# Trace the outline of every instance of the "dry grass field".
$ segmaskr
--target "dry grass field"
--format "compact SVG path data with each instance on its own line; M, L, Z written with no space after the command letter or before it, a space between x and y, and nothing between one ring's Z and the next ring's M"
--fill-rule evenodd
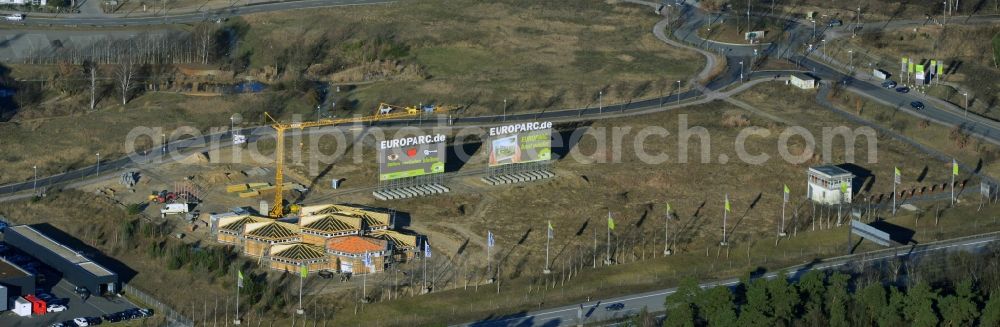
M403 105L432 102L464 106L456 115L475 115L501 112L506 98L508 112L597 105L599 91L603 91L605 104L670 92L672 81L685 78L699 69L703 60L692 52L671 48L654 39L650 31L657 17L639 6L590 1L575 2L571 5L556 1L506 1L485 3L467 0L463 1L409 1L385 5L314 9L254 15L231 19L230 23L247 28L233 55L246 57L251 70L282 63L315 62L307 67L285 67L285 78L301 77L346 84L361 83L333 95L338 106L334 114L370 113L380 101ZM93 163L99 151L103 159L117 158L123 153L124 136L135 126L163 127L167 132L183 124L201 129L227 126L230 114L241 113L248 125L262 123L256 119L262 111L281 112L279 118L288 119L292 113L312 113L311 93L297 90L270 96L207 98L155 93L143 94L125 106L114 105L113 89L109 99L104 99L96 112L66 109L85 106L83 96L65 99L57 97L35 108L21 108L22 114L11 123L0 124L0 183L30 180L37 164L40 177ZM20 77L50 74L53 67L15 66L10 75Z
M367 278L367 293L379 303L359 304L360 279L344 282L309 277L305 299L309 322L331 322L339 326L398 325L437 325L478 319L645 289L672 285L685 276L696 275L706 279L737 275L759 266L771 269L844 252L843 228L830 228L838 208L821 208L814 222L812 208L803 201L805 168L820 163L843 163L844 142L834 141L829 161L819 156L804 156L805 162L795 164L782 161L778 149L779 133L796 125L820 137L823 128L842 126L855 130L858 126L813 103L814 93L776 84L757 86L738 97L763 112L782 116L788 123L776 122L721 102L639 117L602 120L575 129L590 132L572 146L568 156L554 163L556 179L514 186L490 187L481 183L476 175L452 177L447 184L454 190L448 195L391 202L376 201L365 190L349 191L374 185L374 156L358 164L343 162L330 167L329 176L347 177L346 190L331 191L320 181L305 202L347 202L392 209L406 214L401 227L428 236L436 254L428 265L427 278L436 291L429 295L413 296L423 279L420 262L402 265L398 270ZM199 278L200 268L160 269L164 259L152 259L139 251L116 251L112 248L122 215L120 209L89 200L90 195L66 193L39 200L0 205L0 213L18 222L48 222L111 254L139 272L133 282L199 319L213 319L201 307L213 307L212 298L231 299L232 281L225 277ZM904 188L943 182L950 178L946 165L885 135L853 144L856 164L875 175L870 191L860 191L859 198L891 189L891 170L898 165L904 169ZM919 242L995 229L1000 226L989 218L998 210L992 205L976 215L977 198L968 194L957 208L945 210L938 225L927 212L944 201L916 203L920 213L901 212L891 223L915 230ZM270 274L269 280L279 287L278 302L265 301L245 308L248 320L290 325L291 316L275 304L290 305L296 300L295 280L283 274ZM683 119L710 132L708 163L702 163L698 136L692 138L687 164L678 162L678 124ZM771 159L762 165L742 163L734 146L739 131L748 126L772 132L769 136L751 135L746 142L747 153L771 155ZM634 141L639 131L656 125L667 129L669 137L651 136L640 145L652 155L667 153L671 157L664 163L647 163L639 159ZM222 163L210 166L178 164L163 168L191 174L218 193L223 186L204 182L213 169L242 169L240 164ZM494 284L482 285L486 278L485 231L495 232L497 243L491 265L500 268L500 294ZM782 184L788 184L793 193L787 216L791 238L774 244L780 216ZM670 201L676 218L670 226L676 255L662 258L664 204ZM728 221L730 248L720 248L722 201L727 192L734 207ZM553 275L543 275L546 223L550 220L555 229L550 251ZM600 261L608 249L606 219L609 209L617 223L609 247L616 263L607 267ZM296 165L290 155L289 177L300 180L316 178L305 165ZM806 143L799 137L790 138L790 154L800 154ZM484 161L480 150L462 170L478 170ZM196 284L200 293L181 292L171 285ZM877 158L867 155L867 141L877 141ZM183 242L211 247L194 234ZM180 242L167 234L158 239L172 246ZM245 199L246 203L226 202L226 206L256 204L257 199ZM615 132L621 134L621 147L612 146ZM918 181L917 172L926 165L929 169ZM95 220L93 224L78 224L82 220ZM794 94L776 99L776 94Z
M314 9L244 17L249 28L239 50L248 54L251 68L272 65L287 57L281 49L327 43L327 49L317 52L316 63L305 70L314 77L339 83L361 83L341 100L351 108L368 112L380 101L397 104L437 103L467 106L461 114L501 113L506 98L508 112L571 107L597 103L598 92L603 90L605 104L658 94L670 89L670 82L690 76L703 65L703 59L695 53L670 47L655 39L650 31L658 18L648 8L593 0L581 1L434 1L428 0L349 8ZM348 69L338 70L344 64Z

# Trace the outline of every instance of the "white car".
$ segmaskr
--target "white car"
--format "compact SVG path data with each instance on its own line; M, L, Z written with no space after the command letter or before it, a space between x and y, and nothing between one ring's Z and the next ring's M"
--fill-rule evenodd
M89 326L89 324L86 319L81 317L82 318L77 318L73 319L73 322L79 326Z
M47 307L47 312L61 312L66 310L67 308L66 306L57 304L52 304Z

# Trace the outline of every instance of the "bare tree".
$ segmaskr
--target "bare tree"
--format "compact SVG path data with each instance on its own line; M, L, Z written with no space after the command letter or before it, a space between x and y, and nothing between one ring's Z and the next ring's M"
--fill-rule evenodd
M214 45L216 28L214 24L203 22L196 26L193 34L194 34L195 41L198 48L198 56L200 57L202 64L207 64L209 59L210 53Z
M92 61L85 62L85 67L89 70L90 80L90 93L91 97L90 104L90 109L93 110L95 109L96 101L96 74L97 64Z
M128 54L124 54L115 65L115 78L118 84L118 88L121 93L122 105L126 104L129 99L130 92L134 86L133 84L138 70L138 65L134 62L134 58Z

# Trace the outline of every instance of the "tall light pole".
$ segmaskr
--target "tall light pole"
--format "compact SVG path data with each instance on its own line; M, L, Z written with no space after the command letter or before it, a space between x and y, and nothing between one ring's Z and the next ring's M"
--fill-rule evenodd
M507 101L506 97L503 101L504 102L503 109L503 113L502 120L505 121L506 119Z
M600 91L599 92L599 113L603 113L603 90L602 90Z
M167 151L167 145L165 133L161 135L161 150L164 155Z
M33 166L34 173L33 190L33 194L36 194L37 180L37 165Z
M99 177L100 169L100 152L96 153L97 160L96 171L96 176Z
M680 97L680 93L679 91L681 86L681 82L679 79L677 82L677 88L676 103L679 104Z
M750 32L751 27L750 18L750 9L751 3L750 5L750 0L747 0L747 24L748 28L747 28L746 32ZM751 42L753 41L752 39Z
M964 92L966 93L963 93L965 97L965 111L964 115L966 119L968 115L968 92Z
M853 65L853 50L848 50L850 57L849 71L852 75L854 70Z
M740 70L740 80L742 84L744 77L744 63L745 62L741 61L739 63L741 67Z

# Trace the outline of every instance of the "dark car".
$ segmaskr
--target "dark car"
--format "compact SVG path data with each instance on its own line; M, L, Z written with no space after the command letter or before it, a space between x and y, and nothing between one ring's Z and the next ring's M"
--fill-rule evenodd
M608 311L617 311L621 310L626 306L622 303L616 303L608 305L604 308Z
M900 93L907 93L911 90L907 87L898 87L900 88L896 88L896 91Z
M896 81L888 80L882 83L882 87L887 88L895 88L897 85Z
M327 270L320 270L318 273L318 275L322 278L326 279L330 279L334 277L334 274L331 272Z
M918 101L915 101L910 103L911 107L919 110L924 108L925 107L923 103Z
M89 317L85 318L89 326L92 326L99 325L102 323L102 319L99 317Z
M831 27L835 27L843 25L843 23L841 20L837 19L833 19L829 21L828 26Z

